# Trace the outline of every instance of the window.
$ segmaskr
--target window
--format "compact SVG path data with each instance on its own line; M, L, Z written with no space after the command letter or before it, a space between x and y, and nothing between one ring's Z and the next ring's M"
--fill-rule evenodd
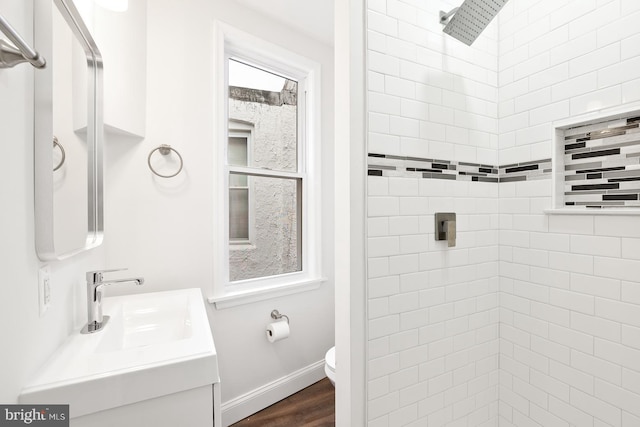
M222 52L217 55L218 64L225 72L224 79L219 79L217 105L217 123L220 129L216 143L216 194L218 219L215 237L216 247L214 295L210 300L218 302L230 296L283 288L318 281L320 233L318 213L319 207L319 125L318 80L319 70L317 64L219 23L218 36L224 40Z

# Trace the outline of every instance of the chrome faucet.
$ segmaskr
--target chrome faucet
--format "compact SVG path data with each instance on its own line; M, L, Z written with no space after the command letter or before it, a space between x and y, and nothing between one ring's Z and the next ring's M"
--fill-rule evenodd
M103 329L109 319L109 316L103 316L102 311L102 300L104 287L112 284L129 283L133 283L141 286L144 282L144 278L136 278L112 280L103 281L103 274L109 272L122 271L127 269L116 269L112 270L107 270L91 271L86 273L87 285L87 298L88 322L82 330L83 334L93 333Z

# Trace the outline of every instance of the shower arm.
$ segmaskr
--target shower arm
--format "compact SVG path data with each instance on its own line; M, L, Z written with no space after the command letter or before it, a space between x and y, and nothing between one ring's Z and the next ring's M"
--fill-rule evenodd
M459 7L455 7L450 11L446 13L444 11L440 11L439 14L440 18L440 22L443 26L444 25L448 24L449 21L452 16L458 11Z

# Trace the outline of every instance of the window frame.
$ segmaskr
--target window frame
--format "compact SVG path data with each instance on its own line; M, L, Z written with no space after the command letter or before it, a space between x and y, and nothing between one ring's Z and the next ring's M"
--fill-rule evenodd
M321 276L321 247L320 198L321 194L320 167L321 152L320 113L320 65L314 61L237 29L218 20L215 24L215 62L214 111L216 128L214 135L214 204L217 208L214 213L214 234L213 286L208 300L221 308L316 288L325 280ZM298 137L297 172L292 172L236 167L232 170L255 176L295 179L301 180L299 195L301 199L301 220L299 224L301 238L302 266L301 271L233 282L229 282L229 250L228 187L229 167L227 163L227 152L229 132L228 96L228 69L227 62L231 58L239 59L244 63L275 72L298 82Z

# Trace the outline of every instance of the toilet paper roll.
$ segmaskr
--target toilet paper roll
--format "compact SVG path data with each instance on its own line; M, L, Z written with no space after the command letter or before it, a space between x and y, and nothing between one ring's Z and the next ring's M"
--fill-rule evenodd
M289 324L285 321L280 321L278 322L271 323L267 325L266 334L268 341L272 343L278 341L288 338L290 333Z

